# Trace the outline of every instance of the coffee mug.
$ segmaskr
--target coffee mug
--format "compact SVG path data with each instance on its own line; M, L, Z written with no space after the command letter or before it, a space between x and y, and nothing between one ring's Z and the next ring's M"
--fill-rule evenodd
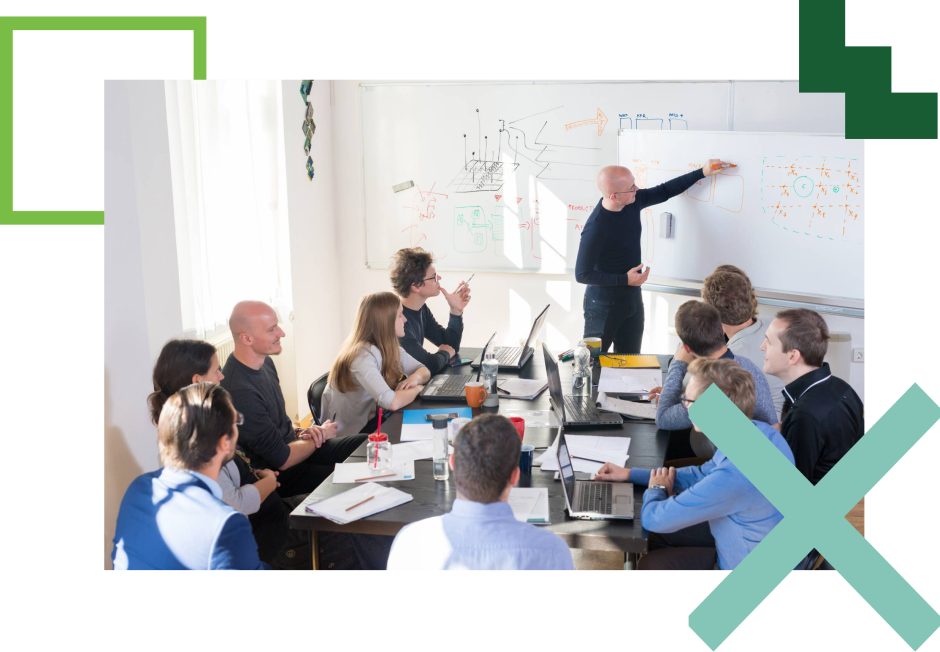
M510 423L511 421L519 435L521 440L524 439L525 423L524 419L520 417L509 417Z
M472 408L479 408L487 397L488 393L484 388L482 382L470 382L465 384L465 393L468 405Z
M460 429L467 424L471 422L471 419L467 418L455 418L450 421L449 440L453 443Z
M602 340L601 338L593 337L587 337L582 340L589 349L595 349L599 350L601 348Z

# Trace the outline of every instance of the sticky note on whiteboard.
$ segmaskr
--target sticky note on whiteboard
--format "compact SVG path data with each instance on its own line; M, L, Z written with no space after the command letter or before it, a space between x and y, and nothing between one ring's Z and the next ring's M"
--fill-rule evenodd
M392 188L395 193L414 187L414 182L410 180L393 186Z

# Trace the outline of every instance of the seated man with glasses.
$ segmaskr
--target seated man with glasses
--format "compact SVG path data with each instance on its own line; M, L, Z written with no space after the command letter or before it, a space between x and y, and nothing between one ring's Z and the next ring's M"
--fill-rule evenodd
M462 283L451 294L440 285L442 277L437 275L432 254L420 248L400 249L395 255L390 275L393 288L401 299L405 318L405 336L398 340L405 351L429 370L432 376L443 370L459 348L463 329L462 314L470 299L470 289L468 284ZM437 322L426 304L427 299L443 294L450 308L448 327L444 328ZM425 338L440 348L433 355L423 347Z
M598 472L596 480L633 482L636 486L649 486L644 495L641 516L643 526L650 532L649 543L650 552L637 563L640 570L733 570L769 533L784 517L718 449L711 460L701 465L681 468L626 469L607 462ZM686 409L714 383L748 418L752 418L756 402L753 376L731 360L709 360L700 358L690 364L687 375L689 382L680 402ZM784 438L771 425L752 419L753 426L765 437L793 464L794 457ZM816 559L811 552L796 569L809 568Z
M583 300L584 320L584 337L600 337L602 352L608 352L612 342L616 353L635 354L640 352L644 325L644 311L640 287L649 277L649 268L641 273L642 266L640 240L642 229L641 212L644 208L658 204L680 194L706 177L716 174L730 165L718 159L709 159L705 166L651 188L647 187L645 168L639 181L627 167L607 166L600 170L595 183L603 196L583 226L575 268L575 276L578 283L587 285Z

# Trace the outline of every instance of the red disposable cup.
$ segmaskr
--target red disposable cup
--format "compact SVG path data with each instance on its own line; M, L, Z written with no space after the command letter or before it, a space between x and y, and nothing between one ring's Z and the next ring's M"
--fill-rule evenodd
M519 417L509 417L509 419L512 423L516 429L519 435L521 440L524 438L525 422L523 418Z

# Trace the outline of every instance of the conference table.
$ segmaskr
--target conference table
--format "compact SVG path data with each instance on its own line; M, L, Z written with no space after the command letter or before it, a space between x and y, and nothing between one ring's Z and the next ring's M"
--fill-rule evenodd
M290 514L290 528L308 530L311 538L314 568L318 567L317 532L326 531L394 536L406 525L423 519L448 513L457 495L452 472L446 482L433 479L431 459L415 461L415 480L396 482L387 485L413 495L412 501L342 526L306 511L305 506L354 488L354 484L334 484L332 474ZM642 526L640 515L645 487L635 487L635 520L581 520L568 517L562 483L554 478L556 474L534 466L530 474L522 474L517 487L548 488L549 509L551 524L540 526L559 535L571 548L623 552L628 560L648 551L648 533ZM625 466L643 468L662 467L666 457L670 432L658 429L651 421L635 421L624 417L625 425L610 427L568 427L566 434L631 437L629 455ZM558 433L559 418L553 414L548 389L533 400L500 398L499 408L473 408L473 416L488 413L508 414L539 411L538 417L527 417L523 443L534 445L536 459L553 443ZM466 407L466 401L425 400L419 397L405 408L389 415L383 420L382 431L388 435L391 444L400 443L403 410ZM499 378L546 379L544 355L539 345L521 370L499 369ZM573 365L571 361L558 363L563 388L570 391ZM466 375L477 371L468 366L450 367L440 373ZM366 441L349 457L348 462L365 462ZM460 355L476 359L482 350L478 348L462 347ZM601 369L595 359L593 368L594 396ZM671 356L658 356L664 370ZM578 473L578 479L590 479L588 475Z

